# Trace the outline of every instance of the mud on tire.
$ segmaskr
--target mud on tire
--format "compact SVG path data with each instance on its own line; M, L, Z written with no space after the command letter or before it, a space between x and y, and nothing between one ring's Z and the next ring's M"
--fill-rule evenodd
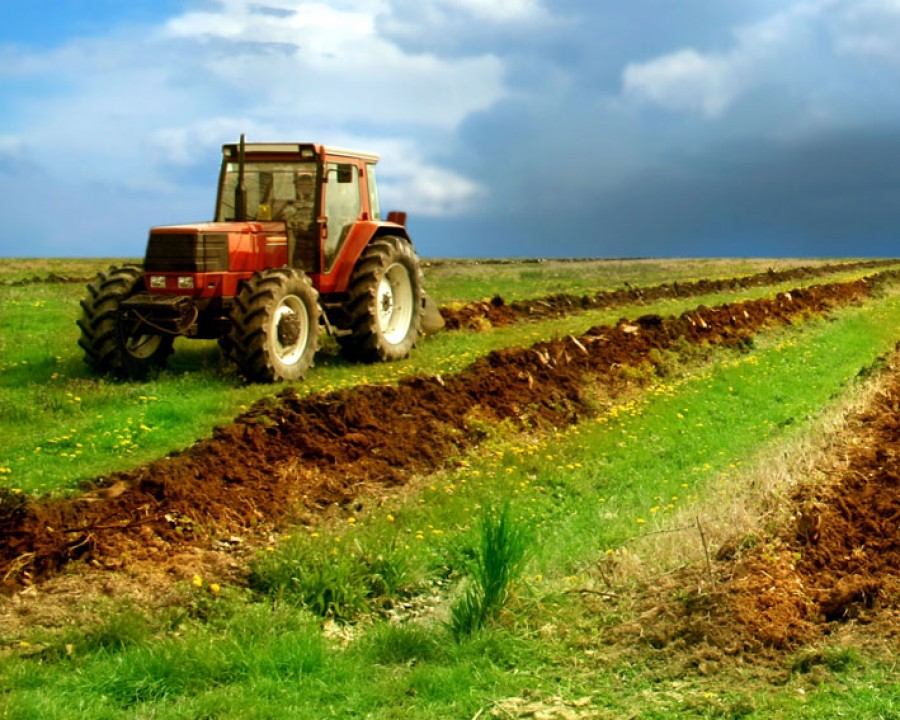
M365 362L390 361L406 358L415 344L421 332L424 308L423 278L418 259L409 241L393 236L375 238L363 252L352 274L349 286L346 313L349 333L337 338L344 354L352 359Z
M302 378L312 363L317 347L319 328L319 311L316 292L306 276L285 268L257 272L243 284L232 309L232 328L228 336L221 341L221 346L249 380L259 382L293 381Z
M82 315L77 324L82 333L78 342L84 352L84 361L97 372L114 374L121 377L140 378L152 370L164 366L167 358L172 353L174 337L163 334L130 332L128 319L120 310L121 302L144 289L142 269L136 266L111 267L108 272L102 272L87 286L88 296L81 301Z

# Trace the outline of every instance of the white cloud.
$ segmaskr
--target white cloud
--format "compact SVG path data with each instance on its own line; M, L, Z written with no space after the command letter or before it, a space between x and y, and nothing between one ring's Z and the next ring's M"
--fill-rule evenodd
M376 26L388 37L402 46L444 56L462 57L473 53L473 48L484 48L494 52L508 51L512 44L521 47L535 47L535 40L545 39L568 23L544 7L542 0L385 0L385 8L376 15Z
M459 124L474 113L488 109L506 95L503 62L488 53L446 59L424 52L410 52L379 35L375 18L391 10L382 0L345 0L328 3L299 0L222 0L210 11L181 13L155 28L117 31L108 36L74 40L51 50L1 49L0 77L27 78L31 91L22 93L14 117L0 118L0 158L9 165L28 147L29 158L62 183L107 183L163 202L175 192L196 198L203 194L197 178L187 190L184 172L208 167L207 178L216 176L221 143L234 141L242 131L256 141L298 140L357 145L385 156L384 192L413 214L445 215L461 211L478 193L478 185L426 158L436 143L450 142ZM538 7L532 0L507 0L494 6L467 0L452 1L501 19L527 16ZM403 153L391 170L388 162L394 152ZM354 142L358 138L374 137L375 143Z
M180 167L190 167L196 165L199 161L217 151L222 142L222 138L236 139L240 134L248 129L246 121L242 122L240 118L219 117L202 119L193 124L157 129L150 134L143 144L149 157L164 158L166 163Z
M371 147L380 147L384 159L379 165L379 188L383 209L388 210L394 208L406 210L415 215L430 217L444 217L462 214L469 210L480 200L487 197L485 189L477 183L456 173L426 161L412 143L386 140L370 142Z
M25 143L21 136L14 135L0 135L0 158L8 158L17 160L23 157L25 150Z
M727 56L703 55L692 49L684 49L645 63L628 65L623 72L623 86L626 94L634 98L651 102L672 110L697 111L709 117L718 116L726 109L739 90L739 81L733 64Z
M900 60L900 0L856 0L851 3L846 3L831 25L834 41L837 49L845 54L895 61Z
M625 96L638 101L649 102L674 111L698 112L709 118L718 117L728 110L736 100L754 88L769 82L790 78L794 57L803 55L811 42L810 37L837 0L815 0L808 2L799 2L758 22L737 28L733 31L734 41L729 51L714 53L703 53L693 48L685 48L644 62L628 64L622 74L623 91Z
M409 53L376 34L375 16L386 9L382 3L360 0L344 3L342 9L314 2L279 2L277 8L294 13L286 17L256 13L248 0L229 0L219 12L193 13L170 20L165 29L168 36L208 43L212 39L234 43L236 52L209 61L205 70L224 84L255 89L266 110L287 115L327 118L337 124L348 121L417 124L451 130L472 113L488 108L504 96L501 61L488 54L449 60L422 53ZM281 44L282 53L267 52L267 44Z
M493 22L532 22L548 15L538 0L443 0L443 4L451 8L460 9L477 18L481 18Z

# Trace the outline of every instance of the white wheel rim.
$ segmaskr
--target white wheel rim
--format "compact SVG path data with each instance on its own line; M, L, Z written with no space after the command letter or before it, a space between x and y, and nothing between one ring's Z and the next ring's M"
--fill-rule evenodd
M302 357L308 341L309 333L309 315L305 306L301 299L294 295L288 295L283 298L273 314L270 329L270 335L275 353L280 362L286 365L296 364ZM280 337L279 328L282 322L296 320L299 324L298 335L296 341L287 344L283 344Z
M413 293L412 284L408 270L405 266L399 263L394 263L387 268L379 284L376 298L379 327L386 342L390 344L398 344L406 338L413 314Z

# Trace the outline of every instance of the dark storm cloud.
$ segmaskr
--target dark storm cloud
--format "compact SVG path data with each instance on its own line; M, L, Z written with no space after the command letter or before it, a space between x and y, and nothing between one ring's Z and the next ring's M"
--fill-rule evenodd
M450 239L440 222L426 223L426 229L454 249L447 255L513 256L705 256L726 254L744 256L897 256L900 224L900 127L854 129L786 143L725 144L699 153L684 152L666 164L648 168L614 189L585 188L575 202L561 202L555 213L551 203L523 203L501 217L473 218ZM541 196L543 179L538 171L522 187L532 185L532 198ZM489 229L491 241L480 239L482 222Z
M467 120L460 131L460 148L452 167L483 184L483 199L450 239L443 222L427 223L437 246L448 242L450 255L847 255L897 255L900 230L900 143L893 124L900 113L900 52L891 58L885 38L900 37L900 13L877 1L858 6L847 3L668 3L645 0L629 4L628 11L603 1L584 11L577 2L554 3L553 10L575 22L566 27L566 51L521 56L510 44L506 77L518 93ZM554 43L552 26L543 40L549 49ZM896 14L897 28L887 21Z

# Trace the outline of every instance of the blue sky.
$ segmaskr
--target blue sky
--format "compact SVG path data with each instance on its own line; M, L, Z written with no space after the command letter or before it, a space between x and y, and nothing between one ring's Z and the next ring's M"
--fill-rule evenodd
M0 205L4 210L0 241L1 256L140 256L150 226L210 219L221 147L244 133L253 141L306 140L379 151L382 206L407 210L419 253L427 257L520 256L898 256L900 228L900 0L329 0L57 0L51 5L0 0Z

